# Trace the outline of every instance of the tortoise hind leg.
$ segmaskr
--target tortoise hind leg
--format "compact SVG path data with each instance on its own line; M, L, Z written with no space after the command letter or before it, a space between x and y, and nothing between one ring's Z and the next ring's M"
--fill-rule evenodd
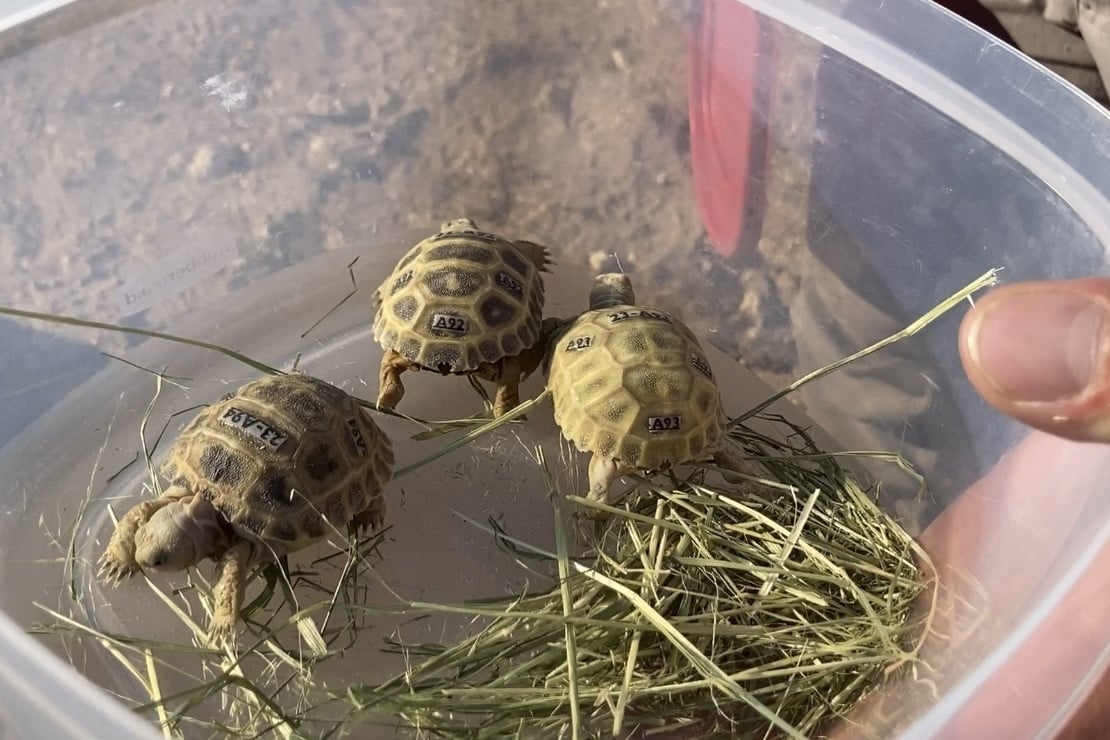
M532 345L518 355L522 379L528 377L543 365L545 374L547 369L545 363L549 358L553 342L564 333L567 328L573 323L573 319L561 319L549 317L542 320L538 336Z
M519 240L512 242L526 257L532 261L538 270L543 271L549 271L550 266L554 264L551 258L550 250L545 246L526 240Z
M410 368L411 363L393 349L386 351L381 360L379 382L379 392L377 403L379 407L392 409L401 401L405 393L405 388L400 378L401 374Z
M386 509L385 499L383 495L373 496L369 505L362 511L356 514L353 519L353 523L357 532L361 535L364 531L373 532L381 529L385 521Z
M743 457L729 447L728 442L722 442L722 447L713 455L713 462L719 467L719 471L724 479L731 484L739 484L744 481L743 474L751 474L750 466L746 464Z
M494 381L497 385L493 409L493 414L495 418L499 417L512 410L520 403L519 392L519 386L523 373L519 356L502 358Z

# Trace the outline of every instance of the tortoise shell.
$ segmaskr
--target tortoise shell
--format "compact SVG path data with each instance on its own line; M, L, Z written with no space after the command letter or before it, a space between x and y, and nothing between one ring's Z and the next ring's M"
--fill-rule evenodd
M471 220L461 219L444 223L439 232L416 245L402 259L374 294L374 338L387 350L392 349L417 366L444 374L467 374L483 366L520 353L538 341L544 301L542 274L550 259L546 248L526 241L513 241L478 230Z
M708 457L720 447L726 419L719 391L705 353L690 329L666 312L638 306L620 305L584 312L554 339L550 349L547 386L552 392L555 420L564 436L580 450L616 460L634 469L655 470Z
M360 511L384 506L384 488L392 477L394 455L390 440L351 396L327 382L299 373L258 378L200 412L179 435L162 470L166 479L208 499L239 534L264 543L278 554L299 549L337 529L345 533L345 525Z

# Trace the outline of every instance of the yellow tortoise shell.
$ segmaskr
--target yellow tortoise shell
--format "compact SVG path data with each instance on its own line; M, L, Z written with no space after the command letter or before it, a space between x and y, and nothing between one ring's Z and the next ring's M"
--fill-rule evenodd
M411 248L375 293L374 337L386 350L392 349L418 366L442 373L464 374L477 370L481 365L519 354L538 340L544 301L544 287L541 274L547 261L546 248L526 242L515 243L496 235L476 230L439 232ZM534 249L541 251L540 265L525 250Z
M394 455L390 440L350 395L326 382L301 373L265 377L245 384L235 393L205 408L184 428L171 449L162 471L169 482L184 486L211 501L239 534L267 544L279 553L299 549L338 529L343 533L348 522L360 511L384 505L384 490L392 475Z
M547 387L552 391L555 420L565 437L583 451L614 459L636 469L655 470L708 457L720 446L726 420L717 384L704 351L690 329L666 312L639 306L618 306L585 312L555 339L550 349Z

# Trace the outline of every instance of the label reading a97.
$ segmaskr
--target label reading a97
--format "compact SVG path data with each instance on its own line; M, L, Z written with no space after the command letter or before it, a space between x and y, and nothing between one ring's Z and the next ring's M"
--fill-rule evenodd
M496 279L497 283L519 299L523 297L524 289L521 283L507 273L502 271L496 275Z
M647 422L647 431L650 433L655 433L673 431L681 431L681 415L672 415L670 416L656 416L648 417Z
M592 336L582 336L580 337L572 338L567 343L564 350L566 352L573 352L588 349L592 344Z
M710 367L707 361L703 358L696 354L691 353L690 358L691 364L708 378L713 379L713 375Z
M287 438L287 434L283 433L263 420L235 407L229 407L219 420L223 424L239 429L254 437L274 450L278 449Z
M469 328L469 323L467 318L453 315L435 313L431 315L430 324L431 330L444 331L458 335L466 334Z
M346 419L346 423L353 442L356 448L359 457L365 457L368 453L368 448L358 424L357 419L352 417Z
M414 274L414 270L410 270L395 279L391 289L391 295L394 294L412 280Z

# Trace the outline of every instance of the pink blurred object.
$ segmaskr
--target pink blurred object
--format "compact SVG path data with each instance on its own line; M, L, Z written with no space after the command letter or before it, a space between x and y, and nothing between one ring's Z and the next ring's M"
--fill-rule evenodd
M754 11L734 0L705 0L700 4L691 54L689 111L691 156L695 191L703 224L714 248L725 257L753 246L758 239L762 220L764 175L770 150L769 109L775 74L775 39Z

